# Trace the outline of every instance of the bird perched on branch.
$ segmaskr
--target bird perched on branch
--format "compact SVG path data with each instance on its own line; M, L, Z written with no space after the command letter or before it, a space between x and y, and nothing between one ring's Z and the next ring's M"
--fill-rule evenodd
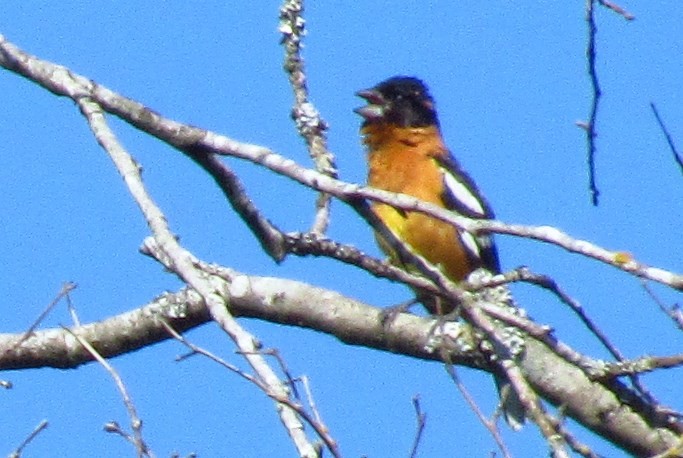
M470 218L493 219L493 212L472 179L463 170L447 148L442 137L434 100L423 82L415 77L397 76L386 80L369 89L359 91L356 95L366 100L368 104L354 111L364 119L360 130L366 147L369 168L368 183L372 187L392 192L407 194ZM491 235L469 233L423 213L406 211L381 203L372 203L373 210L389 231L412 251L439 268L450 280L458 282L466 279L469 274L481 267L494 274L500 272L498 254ZM503 404L506 419L513 428L518 429L524 421L524 409L512 393ZM454 305L437 300L420 299L431 313L441 315L453 311ZM389 241L378 235L378 243L396 264L409 268L399 257Z

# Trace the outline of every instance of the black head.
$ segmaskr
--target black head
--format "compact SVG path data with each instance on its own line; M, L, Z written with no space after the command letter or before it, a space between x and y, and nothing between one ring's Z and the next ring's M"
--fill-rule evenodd
M438 126L438 120L433 99L424 83L417 78L404 76L395 76L380 83L372 88L360 91L355 94L367 101L369 105L353 110L364 118L364 125L376 123L387 123L403 127L421 127L433 125Z

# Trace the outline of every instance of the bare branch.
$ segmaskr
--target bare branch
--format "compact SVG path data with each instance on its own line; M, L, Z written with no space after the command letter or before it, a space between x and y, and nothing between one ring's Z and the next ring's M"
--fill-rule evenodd
M658 124L664 135L666 139L675 161L678 165L683 173L683 157L679 151L677 150L672 138L661 117L660 116L655 104L651 102L650 106L656 119Z
M79 344L84 347L97 362L102 365L112 378L122 398L129 415L133 432L132 441L136 448L138 457L146 456L152 458L154 455L142 437L142 421L138 415L134 404L122 379L116 370L99 353L92 345L81 336L73 332L67 328L62 328L78 341Z
M277 227L261 214L247 194L241 182L234 172L225 164L219 160L215 154L196 153L191 147L184 152L213 177L233 208L253 233L266 253L278 263L282 261L286 254L284 247L284 237L282 233Z
M304 392L306 393L306 398L309 405L309 408L313 415L317 423L322 423L322 420L316 405L315 400L313 396L312 391L310 388L309 380L307 376L304 375L298 378L301 382L304 388Z
M645 281L641 281L642 286L648 294L657 304L661 311L668 315L680 330L683 331L683 310L678 304L674 304L669 307L669 306L664 303L656 296L654 292Z
M284 359L278 350L273 348L261 350L261 353L267 355L274 357L286 379L287 383L291 388L293 397L301 402L301 397L296 386L297 379L293 377ZM319 416L315 409L311 411L316 415L316 416L319 421ZM309 401L313 402L312 396L309 391ZM308 382L304 375L303 380L304 378L306 386Z
M59 301L64 297L68 297L69 292L77 287L76 283L68 282L63 284L60 290L56 296L45 308L34 322L25 333L21 340L15 345L19 346L30 337L30 336L45 318Z
M596 43L597 27L595 17L594 0L586 0L586 20L588 24L588 40L586 52L588 69L588 73L591 81L592 95L590 112L588 121L576 124L585 129L588 152L587 158L589 178L589 188L591 195L591 201L594 206L598 206L599 191L597 187L595 175L595 159L596 149L595 138L597 137L596 128L597 115L601 94L601 90L598 78L596 66Z
M310 169L305 168L263 147L239 142L215 133L176 122L161 116L137 102L119 95L108 89L70 71L64 67L40 60L23 52L0 36L0 65L30 79L54 93L76 100L80 97L89 97L96 101L104 110L117 116L134 126L185 152L228 155L251 161L313 189L331 194L344 201L355 200L361 198L382 202L404 210L424 213L473 233L488 232L504 234L533 239L557 245L568 251L590 257L640 277L659 282L683 292L683 275L645 265L622 251L610 251L583 240L575 239L553 227L541 226L537 227L507 224L491 220L471 220L409 196L391 193L340 181Z
M599 372L594 368L591 375L596 378L610 378L625 375L632 375L645 373L660 369L679 367L683 366L683 354L667 356L646 356L636 359L629 360L623 359L614 363L604 363Z
M295 96L295 103L292 111L292 115L300 135L306 140L310 155L313 160L318 171L333 178L337 178L337 171L334 157L327 147L326 133L328 126L314 105L310 102L306 80L303 57L301 56L302 40L306 33L303 15L304 5L304 0L285 0L280 10L280 25L279 30L282 34L282 42L285 48L285 59L284 68L287 74ZM311 232L317 234L324 234L328 228L331 202L331 195L321 192L316 202L316 213Z
M24 448L33 441L34 438L38 436L39 433L46 429L49 424L47 420L42 420L34 429L22 442L17 448L8 455L8 458L20 458Z
M444 367L470 408L492 436L504 457L509 458L512 456L506 446L495 423L487 418L483 412L479 407L475 400L460 379L455 368L452 364L446 363Z
M627 20L630 21L635 19L635 16L630 13L622 7L608 0L598 0L601 5L609 9L622 16Z
M608 338L606 334L599 328L587 314L579 302L575 300L562 290L552 278L542 275L532 273L529 269L524 268L516 270L520 275L521 281L529 282L551 291L576 314L584 325L617 360L621 362L625 361L625 357ZM652 396L635 374L631 372L630 379L633 385L652 402Z
M174 330L169 324L162 320L162 324L171 336L192 350L193 354L200 354L210 359L255 385L268 396L279 403L284 404L297 412L307 423L311 425L318 435L319 435L334 457L341 457L335 440L329 435L329 429L320 419L317 411L314 411L314 416L309 415L299 403L294 402L288 397L282 397L281 394L273 390L258 378L241 370L236 366L227 362L221 358L206 350L190 342L183 336Z
M582 456L588 458L602 458L592 451L589 446L586 445L577 440L576 437L567 431L563 423L554 418L551 417L551 421L553 421L556 428L570 447L576 452Z
M420 404L420 400L419 395L413 396L413 404L415 411L417 425L415 437L409 458L413 458L417 457L419 445L426 425L426 413L423 412Z
M586 130L586 138L588 151L587 157L589 180L589 188L591 196L591 201L594 206L598 205L600 191L597 186L596 177L596 167L595 163L596 151L596 142L597 134L596 127L598 110L602 93L597 72L596 57L597 24L595 14L595 0L586 0L586 19L588 26L588 39L586 52L588 72L591 83L592 94L590 112L588 121L577 121L576 125ZM608 0L597 0L600 5L604 6L621 15L629 21L635 17L621 7Z
M152 232L158 248L159 258L167 262L166 266L200 294L213 319L230 337L244 354L245 358L265 384L282 398L287 398L287 391L271 368L267 364L261 355L254 353L257 349L256 339L242 328L227 311L225 298L217 293L215 283L212 278L195 268L194 257L181 246L170 230L163 214L147 193L142 182L139 167L118 141L105 122L100 106L87 97L77 98L79 107L86 118L98 142L111 157L127 185L130 192L143 214ZM313 458L317 455L314 447L307 439L295 412L289 406L279 403L277 410L282 421L301 456Z

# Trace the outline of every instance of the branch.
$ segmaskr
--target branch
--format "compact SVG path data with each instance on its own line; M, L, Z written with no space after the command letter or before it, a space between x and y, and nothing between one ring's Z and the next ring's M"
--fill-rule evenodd
M297 412L316 432L328 448L333 457L337 458L341 458L336 441L330 436L328 427L322 422L314 409L315 417L307 412L300 403L295 402L286 397L281 396L281 394L273 391L258 378L243 371L234 365L227 362L210 352L201 347L197 346L175 331L167 322L162 319L163 326L172 337L186 346L195 354L200 354L206 357L255 385L268 396L272 399L278 402L286 405Z
M588 39L586 51L588 74L590 79L592 92L590 112L588 121L579 121L575 124L586 131L586 138L588 151L587 156L589 179L589 188L591 195L592 205L597 206L600 192L597 186L595 165L596 147L595 140L597 136L596 128L597 116L602 93L599 81L596 65L596 50L597 28L595 13L595 0L586 0L586 21L588 25ZM628 21L633 20L635 17L623 8L613 2L606 0L597 0L599 4L621 15Z
M383 309L369 306L345 297L336 292L285 279L249 276L227 269L220 269L226 281L219 289L234 316L256 318L271 322L311 329L328 334L349 345L357 345L442 363L441 345L452 343L451 339L438 339L434 331L439 321L400 313L386 327L382 323ZM661 452L672 446L683 431L683 425L672 415L659 412L651 406L624 404L612 391L611 387L590 379L584 371L555 354L547 345L533 338L527 338L524 353L518 362L532 389L545 399L556 405L563 405L567 414L606 439L635 455L650 455ZM159 313L179 332L210 320L200 295L190 290L182 290L173 295L167 294L141 308L100 322L74 328L72 331L95 343L94 347L105 357L113 357L170 338L159 317ZM29 367L50 367L71 368L92 361L92 357L60 328L37 332L19 347L13 350L0 352L0 369L17 369ZM450 346L445 349L452 363L490 371L496 370L484 355L473 349L477 348L458 323L445 323L457 335L463 346ZM20 339L21 335L0 334L0 348L9 349ZM593 361L596 367L603 363Z
M257 373L276 389L282 389L280 382L260 358L260 354L253 348L253 338L238 326L225 307L229 303L232 311L239 308L234 304L255 292L250 278L222 269L207 270L178 244L158 209L146 194L135 163L118 143L104 121L103 110L114 114L142 130L158 137L194 159L214 158L216 154L229 155L254 162L316 190L327 193L352 204L364 199L379 201L405 210L425 213L471 232L494 232L537 239L556 244L570 251L584 254L644 278L649 278L683 290L683 276L639 264L628 254L610 251L570 237L553 228L506 225L496 221L476 221L463 218L416 199L342 182L313 170L304 168L262 147L240 143L208 131L184 125L162 117L137 102L122 97L64 68L37 59L24 53L0 37L0 64L37 82L56 94L66 96L76 101L89 122L99 142L111 155L139 205L155 237L145 243L146 250L175 273L198 293L201 308L231 336ZM489 362L489 355L471 351L478 346L447 348L456 363L459 354L464 364L494 372L501 367L520 393L528 393L526 404L549 439L557 429L542 412L543 407L533 399L535 391L555 403L565 402L567 413L632 453L650 453L670 444L670 435L680 433L681 426L668 416L654 415L642 405L624 406L610 387L588 379L584 371L559 356L545 341L530 337L518 365L508 357ZM330 303L331 316L318 316L321 321L310 321L316 317L303 303L320 294L309 294L298 299L297 310L287 310L287 316L281 316L280 303L296 291L281 289L273 295L255 298L266 303L268 309L261 318L314 328L333 334L344 341L439 360L449 339L438 339L432 320L423 320L430 325L403 343L404 333L394 337L400 340L384 340L394 326L404 326L407 315L400 315L387 327L382 325L381 315L372 314L370 323L355 315L353 322L343 322L337 312L339 305ZM466 317L496 342L497 333L489 315L480 313L483 309L471 304L464 307ZM275 233L275 246L279 243L280 232L257 214L254 232L265 229ZM451 296L457 294L450 283L434 276L440 294ZM457 331L459 338L467 338L463 323L439 323ZM28 339L15 349L19 353L30 347L41 334ZM302 454L310 452L309 443L297 443ZM551 371L561 379L549 381L544 378ZM372 326L372 335L363 327ZM532 392L526 386L526 380L530 381ZM308 316L298 315L305 308ZM644 444L643 437L654 438ZM239 181L225 184L234 187ZM249 214L249 209L243 205L242 210ZM293 421L288 428L296 427ZM0 362L8 355L2 354Z
M304 68L304 61L301 55L302 41L306 33L305 26L305 21L302 15L304 9L303 0L286 0L280 10L280 23L279 30L282 34L282 41L286 52L284 66L294 93L295 99L292 115L299 133L306 141L310 155L313 160L318 171L333 178L337 178L337 171L334 157L327 147L326 132L329 126L321 117L318 111L310 101L306 81L306 76ZM311 232L317 234L324 234L329 224L331 196L325 193L320 193L316 203L316 214Z
M106 111L115 115L139 129L150 134L187 154L213 154L232 156L252 162L318 191L326 192L344 201L362 198L385 203L404 210L424 213L473 233L486 232L497 233L538 240L559 246L570 252L581 254L608 264L638 277L652 280L683 291L683 275L645 265L623 251L611 251L585 241L573 238L553 227L506 224L492 220L472 220L411 197L344 182L304 167L261 146L238 142L227 137L165 118L139 103L118 94L62 67L29 55L7 41L0 34L0 65L30 79L55 94L77 100L81 97L90 97Z
M588 42L586 51L588 70L591 83L592 93L590 113L588 122L581 122L576 124L585 129L588 152L587 158L589 178L589 187L591 194L591 201L594 206L598 206L598 198L600 193L597 187L595 175L595 157L596 151L595 138L598 136L595 129L600 99L602 95L596 68L596 43L597 27L595 17L594 0L586 0L586 20L588 24Z
M195 267L194 257L181 246L171 231L163 214L145 190L138 165L122 146L109 128L99 105L87 97L80 97L76 100L81 111L86 118L98 142L109 155L113 161L144 216L149 227L154 235L154 257L164 264L184 282L200 294L212 318L234 342L264 385L281 397L288 397L288 390L258 352L257 339L241 327L227 311L225 298L216 293L213 279ZM278 402L276 409L282 422L302 457L311 458L318 456L316 450L306 437L303 427L294 410L286 404Z
M42 420L34 429L22 442L15 450L8 455L8 458L20 458L23 451L40 433L48 427L48 420Z
M68 333L100 364L102 365L112 378L122 398L130 419L133 432L133 437L123 434L136 448L138 457L146 456L152 458L154 455L145 441L142 435L142 421L138 415L135 406L129 393L122 379L116 370L98 352L86 339L66 328L62 328ZM107 427L107 429L118 429L119 432L124 433L118 428ZM112 422L109 424L113 425L116 423Z
M665 125L654 103L650 102L650 106L660 128L663 133L675 160L675 161L683 173L683 157L679 151L677 150L672 137Z
M625 19L629 21L634 20L635 16L629 12L619 5L615 3L608 0L598 0L601 5L611 10L620 15Z

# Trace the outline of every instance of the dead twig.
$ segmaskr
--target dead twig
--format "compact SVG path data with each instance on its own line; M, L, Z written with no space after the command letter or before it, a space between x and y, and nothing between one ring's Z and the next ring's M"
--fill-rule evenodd
M426 425L426 413L422 411L419 395L415 395L412 400L415 411L417 425L416 426L416 432L415 436L409 457L413 458L417 457L419 445Z
M673 156L675 161L678 165L682 173L683 171L683 157L674 144L673 139L671 135L665 125L654 103L650 102L650 106L661 130L665 137Z
M65 297L69 298L68 294L78 286L72 282L68 282L63 284L60 290L53 300L48 304L31 326L27 330L19 341L14 345L14 349L18 348L23 343L30 337L35 330L61 299Z
M92 345L76 333L65 327L62 328L74 337L98 363L102 365L112 378L122 398L130 419L133 435L130 439L135 446L139 457L147 456L145 457L153 458L154 455L144 440L142 433L142 421L138 415L135 406L123 380L113 366L108 363ZM115 425L116 422L109 422Z
M20 458L24 448L32 442L34 438L38 436L39 433L46 429L49 424L47 420L42 420L26 438L22 442L17 448L8 455L8 458Z

